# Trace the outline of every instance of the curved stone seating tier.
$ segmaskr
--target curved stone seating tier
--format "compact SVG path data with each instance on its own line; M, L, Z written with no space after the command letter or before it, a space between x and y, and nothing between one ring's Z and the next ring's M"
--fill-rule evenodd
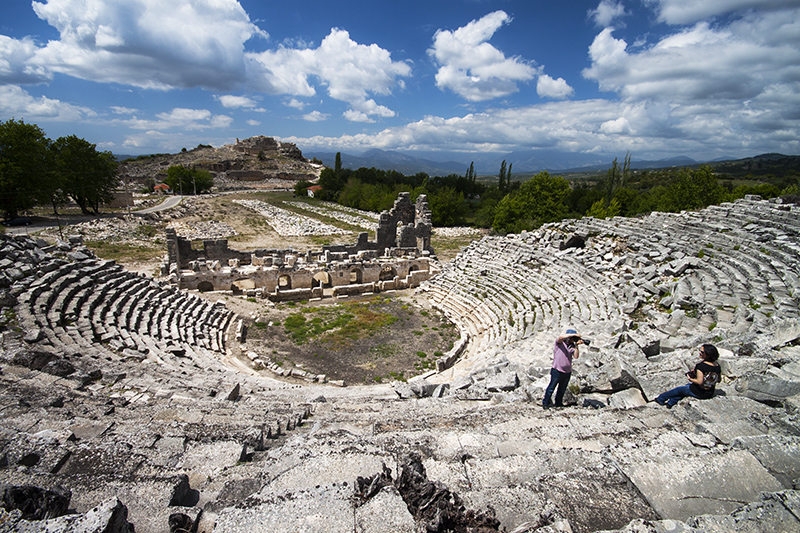
M782 318L799 317L800 282L800 209L760 200L748 199L695 212L650 214L641 218L581 219L545 225L536 231L504 237L487 237L466 247L443 271L418 289L471 339L462 360L521 341L542 337L549 342L569 324L589 333L612 334L608 325L623 319L633 321L642 314L661 327L665 335L694 336L712 330L720 334L744 334L779 310ZM575 233L586 238L586 247L561 249L562 244Z
M40 329L47 342L70 354L93 348L107 360L115 355L146 358L172 369L199 368L220 370L224 368L217 354L225 352L226 333L235 315L222 305L212 303L197 296L184 293L170 287L162 287L152 279L128 272L112 262L91 260L74 263L62 261L51 271L29 283L29 290L20 295L20 317L27 330Z

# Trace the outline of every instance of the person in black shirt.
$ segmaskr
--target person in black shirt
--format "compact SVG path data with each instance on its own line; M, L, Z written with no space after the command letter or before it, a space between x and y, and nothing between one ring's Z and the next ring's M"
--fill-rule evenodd
M655 401L661 405L665 405L669 408L673 407L681 399L688 396L703 399L708 399L714 397L715 386L721 379L720 367L717 361L719 355L717 350L712 344L704 344L700 349L701 362L696 365L694 369L686 374L690 383L665 392L658 396Z

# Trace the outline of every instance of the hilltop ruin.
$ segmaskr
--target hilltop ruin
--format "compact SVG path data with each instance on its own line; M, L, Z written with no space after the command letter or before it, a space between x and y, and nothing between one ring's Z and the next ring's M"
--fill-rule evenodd
M165 179L167 169L175 164L207 170L214 176L216 187L223 189L262 185L274 188L290 188L299 180L316 180L322 167L308 161L295 144L281 142L271 137L257 136L241 140L237 139L236 143L215 148L207 145L200 145L193 149L173 154L160 154L131 159L121 163L120 174L122 181L131 184L141 184L148 179L154 179L157 183Z

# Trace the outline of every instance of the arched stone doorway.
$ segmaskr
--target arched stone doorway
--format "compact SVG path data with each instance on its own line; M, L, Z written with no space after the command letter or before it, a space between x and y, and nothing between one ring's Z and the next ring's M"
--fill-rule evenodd
M239 280L235 281L231 284L231 291L236 295L242 294L245 291L251 289L255 289L255 282L250 279L244 278Z
M283 290L290 290L292 287L292 278L288 275L284 274L279 276L278 281L278 289Z
M389 265L382 267L381 271L379 275L379 281L392 281L397 276L396 269L392 266Z
M320 282L321 286L324 288L330 288L332 285L331 281L330 276L327 272L317 272L313 277L316 281Z
M350 271L350 284L362 284L363 274L361 269L360 269L355 268Z
M201 292L209 292L214 290L213 284L211 282L207 281L201 281L198 285L198 290Z

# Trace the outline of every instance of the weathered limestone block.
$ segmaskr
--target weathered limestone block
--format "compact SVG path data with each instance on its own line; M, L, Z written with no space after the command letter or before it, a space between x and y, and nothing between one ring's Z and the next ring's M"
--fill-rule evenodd
M581 381L583 392L611 392L624 390L630 388L640 388L639 382L632 367L617 357L613 356L601 366L588 374Z
M214 533L251 533L255 531L268 531L278 533L288 533L294 531L303 531L307 533L352 533L354 518L352 502L352 487L343 484L321 485L317 488L291 492L291 497L273 493L258 499L252 498L250 504L246 508L228 507L219 512L214 529Z
M484 385L489 392L505 392L515 390L520 384L519 378L516 372L508 369L497 374L487 377L484 381Z
M781 402L786 398L800 394L800 376L795 375L778 368L773 367L769 367L765 373L761 374L756 374L750 373L739 379L736 384L736 390L748 397L759 401L772 402Z
M398 491L394 486L389 485L385 487L376 495L371 498L364 504L356 508L356 531L379 531L389 533L414 533L416 525L413 517Z
M720 366L723 376L728 378L735 379L752 373L757 374L765 372L769 365L769 361L763 358L749 357L720 357L718 362Z
M781 435L755 435L738 437L733 440L731 444L732 448L746 450L753 454L766 469L788 489L792 488L794 481L800 479L800 437Z
M774 410L768 406L745 397L727 396L729 397L719 396L708 400L690 399L684 400L688 415L696 422L697 427L713 435L722 443L729 444L737 437L763 434L768 430L762 420L772 414Z
M633 343L641 349L645 356L650 357L660 354L660 346L661 342L660 335L656 332L652 330L648 331L638 330L629 330L623 334L627 339L629 341Z
M134 525L127 522L127 508L114 496L83 514L72 514L46 520L31 521L18 519L14 512L8 513L0 507L0 521L4 526L3 530L12 533L130 533L134 532Z
M625 409L629 409L646 405L646 402L640 390L635 388L630 388L611 395L608 400L608 406L614 408Z
M742 450L734 450L719 454L709 454L691 459L671 457L648 457L644 452L638 461L622 466L623 470L660 516L671 519L686 520L693 516L707 514L725 514L735 510L744 502L757 501L761 491L782 491L781 483L766 470L752 454Z
M178 466L188 472L191 480L192 474L204 480L208 477L212 478L221 472L224 468L233 466L244 459L246 450L242 443L235 441L220 441L212 443L191 443L187 446L186 451Z

